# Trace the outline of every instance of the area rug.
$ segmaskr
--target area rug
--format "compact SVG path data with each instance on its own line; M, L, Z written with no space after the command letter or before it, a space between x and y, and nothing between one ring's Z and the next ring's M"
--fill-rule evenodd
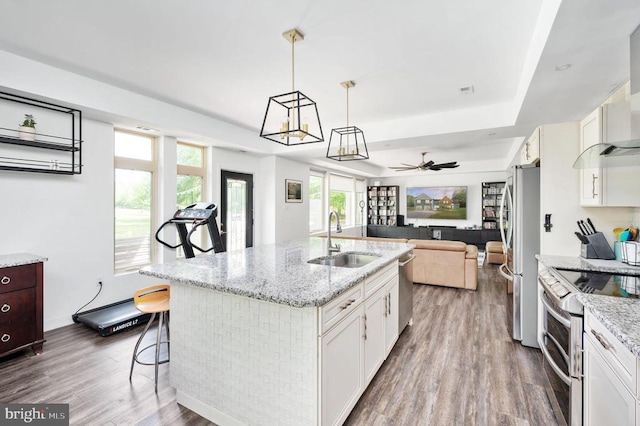
M478 263L478 268L482 268L484 264L486 256L486 253L487 252L479 250L481 251L478 251L478 259L477 257Z

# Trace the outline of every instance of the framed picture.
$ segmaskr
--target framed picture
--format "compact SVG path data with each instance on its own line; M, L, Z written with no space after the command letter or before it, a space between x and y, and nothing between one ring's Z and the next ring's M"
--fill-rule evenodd
M285 201L289 203L302 203L302 181L295 180L285 179L285 192L286 190L285 197L286 195Z
M413 218L424 219L428 218L435 219L466 219L467 215L466 209L467 193L467 186L449 186L447 187L410 187L406 189L407 199L407 218Z

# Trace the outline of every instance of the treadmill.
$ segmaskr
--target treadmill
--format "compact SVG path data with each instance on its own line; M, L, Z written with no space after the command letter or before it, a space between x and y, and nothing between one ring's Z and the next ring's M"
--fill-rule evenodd
M186 259L195 257L194 249L204 253L212 250L217 253L226 251L219 232L216 219L217 213L217 205L208 203L196 203L176 211L172 217L161 225L155 235L157 241L168 248L175 249L182 246ZM102 336L108 336L131 328L137 325L146 323L152 314L144 314L136 308L132 298L104 306L73 314L72 318L74 322L83 324L95 330ZM196 229L202 226L207 226L208 234L212 244L210 248L205 250L192 242L191 237ZM171 224L176 227L180 240L179 244L171 245L160 239L159 235L163 228ZM186 225L192 225L189 231Z

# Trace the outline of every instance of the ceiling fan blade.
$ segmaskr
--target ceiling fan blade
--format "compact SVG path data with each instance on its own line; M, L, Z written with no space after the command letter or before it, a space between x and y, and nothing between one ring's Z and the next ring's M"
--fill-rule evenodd
M419 164L418 166L406 164L407 163L400 163L403 165L409 167L419 167Z
M438 164L437 166L441 168L455 168L459 167L459 165L454 163L448 164L449 163L446 163L442 164Z
M412 166L410 167L389 167L389 168L394 170L399 171L413 170L418 168L419 167Z

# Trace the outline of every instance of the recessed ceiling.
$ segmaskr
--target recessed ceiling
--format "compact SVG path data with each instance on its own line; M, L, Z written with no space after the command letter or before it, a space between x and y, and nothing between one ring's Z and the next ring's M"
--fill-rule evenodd
M291 0L244 2L213 2L208 0L109 2L20 0L3 4L4 21L0 29L0 49L236 124L258 135L268 98L291 90L291 46L280 33L295 27L304 32L305 40L296 44L296 88L317 101L326 139L332 128L345 125L344 91L339 82L354 79L356 86L350 93L350 123L364 130L371 154L368 174L394 174L385 167L416 161L421 151L428 151L435 161L458 161L462 166L450 172L462 173L469 163L486 163L486 169L506 168L509 153L538 124L580 119L604 100L611 89L628 78L628 36L640 23L640 3L636 0L554 0L462 2L353 0ZM265 152L287 155L311 162L323 161L327 142L298 148L265 148ZM189 134L192 129L170 129L173 135ZM557 65L573 64L562 73L554 71ZM214 134L202 134L203 140L220 138ZM145 123L164 130L164 123ZM28 16L28 31L23 18Z

